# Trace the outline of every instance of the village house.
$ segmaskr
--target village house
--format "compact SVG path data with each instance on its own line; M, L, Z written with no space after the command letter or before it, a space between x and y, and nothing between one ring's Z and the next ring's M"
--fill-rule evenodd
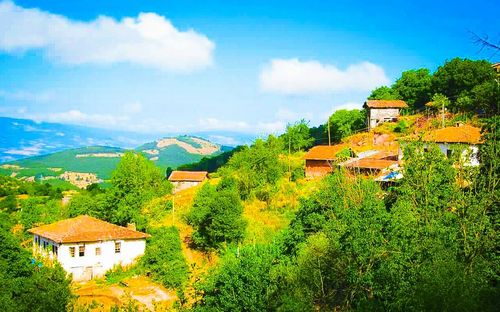
M204 171L173 171L170 175L168 179L174 186L174 192L177 192L181 190L196 186L203 182L207 178L208 172Z
M337 144L339 145L327 146L315 146L309 150L307 154L304 156L305 162L305 176L309 179L317 177L321 177L326 175L332 172L335 167L335 162L337 162L338 158L337 154L342 151L348 149L348 146L344 144Z
M427 143L433 143L437 144L441 152L448 157L451 157L452 153L458 149L461 153L461 159L463 164L467 166L479 166L479 162L478 153L479 149L478 145L482 144L481 137L481 128L466 125L461 126L447 127L440 129L434 130L424 134L421 140L424 144L424 149L427 149ZM403 156L402 149L399 150L401 160Z
M72 275L73 281L83 281L102 276L109 270L118 265L125 266L133 264L137 258L145 253L146 239L149 235L135 230L135 229L118 226L86 215L76 217L30 229L29 233L33 234L33 252L37 255L42 255L58 261L67 273Z
M399 156L397 151L369 150L370 151L360 152L356 157L341 163L339 165L354 173L374 176L375 176L376 181L379 177L388 175L389 173L397 171L399 168L398 158Z
M403 101L401 100L367 100L363 106L367 111L367 119L368 131L376 127L383 122L396 121L400 114L400 110L409 106Z

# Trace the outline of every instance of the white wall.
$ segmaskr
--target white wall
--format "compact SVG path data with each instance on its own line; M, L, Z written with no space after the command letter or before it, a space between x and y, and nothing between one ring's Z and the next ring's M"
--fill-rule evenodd
M465 145L465 147L462 151L461 155L461 159L462 163L466 166L479 166L480 164L478 156L478 152L479 150L477 146L473 145ZM446 156L449 149L454 150L454 144L443 143L439 143L438 146L441 152ZM399 151L399 157L400 161L404 157L402 148L400 146ZM428 146L424 145L424 148Z
M399 117L401 111L397 108L370 108L369 110L368 123L369 129L373 129L374 128L379 124L384 122L384 118L389 118L387 119Z
M77 281L81 280L85 280L104 275L105 272L111 269L116 265L121 265L125 266L134 263L135 259L144 254L146 242L144 238L137 240L115 240L96 242L62 244L58 246L57 258L59 262L68 274L73 274L73 280ZM115 242L121 242L121 249L120 253L115 253ZM85 253L83 257L79 257L79 246L85 246ZM70 247L75 247L75 255L71 258L70 251ZM101 255L96 255L96 247L100 247L101 251ZM52 256L51 247L49 249L49 256ZM35 249L40 250L36 245Z

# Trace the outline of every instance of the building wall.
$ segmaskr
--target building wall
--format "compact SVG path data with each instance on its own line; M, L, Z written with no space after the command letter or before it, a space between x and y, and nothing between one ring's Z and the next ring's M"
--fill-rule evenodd
M479 150L477 146L473 145L465 145L465 147L462 151L461 156L461 160L465 166L479 166L480 164L478 154ZM456 144L444 143L439 143L438 146L441 152L446 156L448 155L448 150L453 150L455 145ZM403 151L401 147L399 149L399 159L403 159L404 157ZM428 147L424 143L424 148Z
M176 192L192 187L199 185L202 182L188 181L184 181L180 182L172 182L172 183L174 186L174 192Z
M324 160L306 160L306 164L305 171L306 178L312 178L324 176L333 171L331 164L328 161Z
M400 109L396 108L370 108L369 111L368 121L369 129L375 128L377 125L386 121L389 119L397 118L400 114Z
M117 265L127 266L134 263L137 258L144 254L146 243L145 239L133 240L113 240L97 242L58 244L43 238L38 239L49 242L52 245L57 246L57 260L68 274L72 274L74 281L90 280L95 277L103 276L105 272ZM120 253L115 253L115 242L121 242ZM52 259L55 255L52 251L52 246L49 246L46 252ZM79 246L85 246L85 252L83 257L79 255ZM75 253L72 258L70 252L70 247L75 247ZM42 251L41 246L34 246L35 251ZM96 255L96 248L100 248L101 252L100 255ZM34 242L38 236L34 235Z

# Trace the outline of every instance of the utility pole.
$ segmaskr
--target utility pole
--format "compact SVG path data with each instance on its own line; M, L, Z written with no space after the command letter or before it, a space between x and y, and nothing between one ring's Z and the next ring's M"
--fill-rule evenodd
M176 225L175 224L175 191L174 189L172 196L173 194L172 201L172 226Z
M328 145L331 146L331 142L330 127L330 118L328 118L328 124L327 122L328 130Z
M444 114L445 108L445 104L444 102L446 101L442 101L442 128L446 127L445 126L445 112Z
M290 165L291 159L290 161L291 153L291 134L290 132L288 136L289 138L289 146L288 163L288 170L289 182L291 179L291 163Z

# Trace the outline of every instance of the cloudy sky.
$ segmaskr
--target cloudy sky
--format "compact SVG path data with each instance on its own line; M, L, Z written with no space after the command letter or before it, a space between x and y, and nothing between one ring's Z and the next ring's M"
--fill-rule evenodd
M406 5L397 1L245 1L178 0L174 1L99 1L82 0L0 1L0 115L46 121L152 133L190 132L210 130L227 130L258 134L280 132L287 123L304 117L314 125L323 123L331 112L340 108L360 108L372 88L391 83L405 70L423 67L434 69L446 60L457 56L475 59L491 57L472 42L470 31L498 38L500 22L497 15L500 1L408 1Z

